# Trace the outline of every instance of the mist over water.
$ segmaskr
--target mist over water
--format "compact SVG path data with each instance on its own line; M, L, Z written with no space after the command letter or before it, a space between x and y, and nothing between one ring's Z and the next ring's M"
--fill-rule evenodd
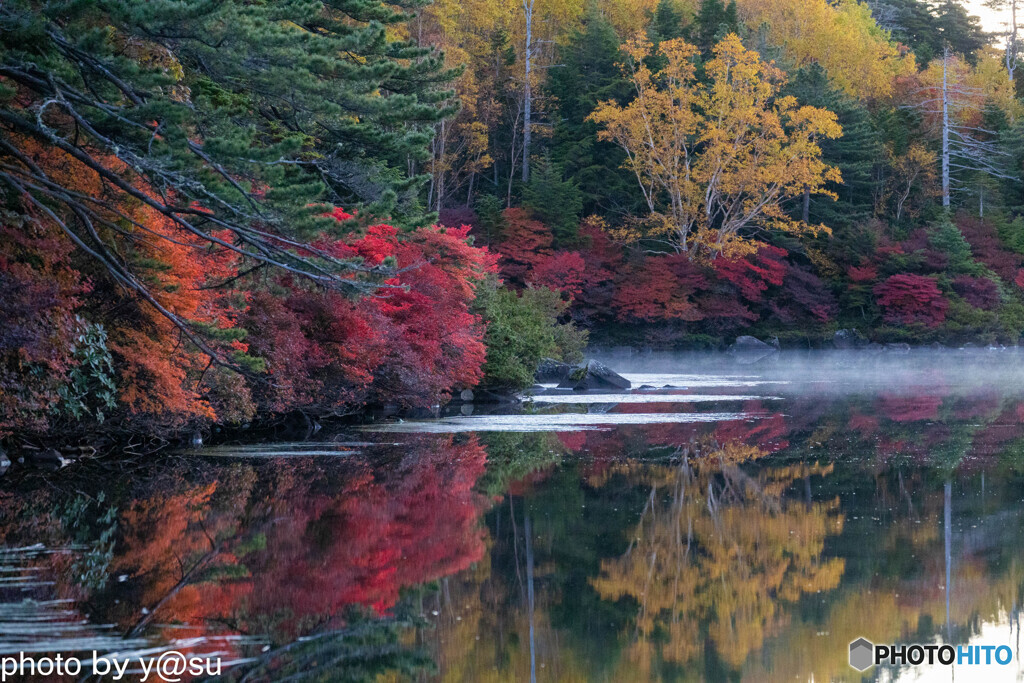
M369 670L397 681L531 681L861 681L847 661L847 644L860 636L877 643L1011 644L1013 665L956 671L955 680L1019 680L1024 674L1018 636L1024 619L1024 356L1018 348L775 352L768 354L600 353L595 357L633 382L630 391L575 392L546 385L520 406L462 405L451 416L379 423L356 433L328 428L305 442L229 444L129 465L130 476L112 476L107 463L89 462L44 476L21 470L0 480L0 571L0 651L69 652L86 645L101 650L222 652L231 664L226 680L343 680ZM950 670L895 666L877 672L877 680L951 680Z
M719 386L747 386L771 384L770 392L787 395L822 394L838 396L883 392L889 394L911 394L936 389L961 394L984 392L1017 395L1024 393L1024 349L1016 348L984 348L940 349L934 348L892 349L780 351L758 358L756 354L612 351L596 353L592 356L625 376L658 386L682 375L692 375L688 388L711 384Z

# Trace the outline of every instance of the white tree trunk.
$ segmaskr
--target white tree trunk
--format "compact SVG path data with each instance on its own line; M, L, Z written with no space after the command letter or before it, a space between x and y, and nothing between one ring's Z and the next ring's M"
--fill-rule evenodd
M944 51L943 68L942 113L942 203L947 209L950 205L950 150L949 135L950 131L949 108L949 97L947 75L949 52L948 48Z
M438 157L439 159L436 189L436 206L435 211L441 212L444 191L445 173L444 171L445 165L446 138L448 133L446 126L446 121L442 120L440 124L439 149Z
M1010 82L1013 83L1015 78L1015 71L1017 66L1019 49L1018 40L1017 9L1018 0L1010 0L1009 5L1011 14L1010 29L1007 41L1005 55L1005 64Z
M532 37L532 24L535 0L523 0L526 37L525 54L524 115L522 170L522 180L524 184L529 182L531 137L532 99L532 91L531 80L533 44Z

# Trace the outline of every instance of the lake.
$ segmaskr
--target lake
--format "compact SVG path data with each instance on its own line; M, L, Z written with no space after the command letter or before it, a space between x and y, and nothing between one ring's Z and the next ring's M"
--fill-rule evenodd
M1024 352L1003 349L891 350L785 353L754 361L732 356L614 353L600 358L634 382L631 392L611 394L546 391L511 415L468 404L428 419L373 423L363 429L323 430L309 441L229 445L140 459L84 461L54 473L14 467L0 482L0 657L22 653L135 658L176 650L220 661L220 673L185 674L182 680L648 681L1019 680L1024 567ZM860 636L876 644L1007 645L1014 654L1008 666L882 666L859 673L848 664L848 644Z

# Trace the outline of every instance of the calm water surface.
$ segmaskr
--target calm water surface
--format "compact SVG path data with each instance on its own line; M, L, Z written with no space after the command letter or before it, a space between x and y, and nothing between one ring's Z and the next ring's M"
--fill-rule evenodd
M1010 666L871 669L867 680L1021 680L1019 613L1024 582L1024 353L973 349L959 352L786 355L746 366L742 358L618 355L607 360L635 382L631 394L541 395L519 415L489 415L466 409L438 419L388 424L304 442L219 447L140 462L86 462L52 474L12 470L0 484L0 652L135 653L177 649L222 657L225 680L606 681L860 681L846 661L849 641L1008 644L1016 654Z

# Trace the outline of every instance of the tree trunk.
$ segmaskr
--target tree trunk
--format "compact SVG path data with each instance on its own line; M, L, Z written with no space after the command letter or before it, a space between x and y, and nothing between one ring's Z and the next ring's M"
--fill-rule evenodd
M1010 32L1007 38L1005 57L1005 64L1010 83L1015 83L1015 72L1017 64L1019 48L1018 43L1017 8L1018 0L1010 0L1009 4L1011 12Z
M524 114L522 171L522 182L525 184L529 182L531 137L532 99L531 73L532 69L532 22L534 10L534 0L523 0L525 19L526 38L525 55Z
M436 211L441 211L442 197L444 190L444 158L446 146L446 136L447 134L445 122L443 119L440 124L441 133L439 143L439 166L436 190Z
M526 505L524 501L524 530L526 550L526 560L527 578L529 629L530 673L530 683L536 683L537 679L536 672L535 618L534 617L535 605L534 582L534 562L532 540L532 527L529 515L526 511Z
M803 199L803 203L802 220L805 225L809 223L810 199L810 190L809 186L805 184L804 186Z
M949 112L949 98L947 73L949 54L948 48L945 49L943 61L942 122L942 203L944 208L948 208L950 204L950 148L949 135L950 131Z
M951 638L950 602L952 573L951 540L952 535L951 522L951 510L952 506L951 497L951 482L947 480L944 485L944 525L944 543L945 577L946 621L947 638Z

